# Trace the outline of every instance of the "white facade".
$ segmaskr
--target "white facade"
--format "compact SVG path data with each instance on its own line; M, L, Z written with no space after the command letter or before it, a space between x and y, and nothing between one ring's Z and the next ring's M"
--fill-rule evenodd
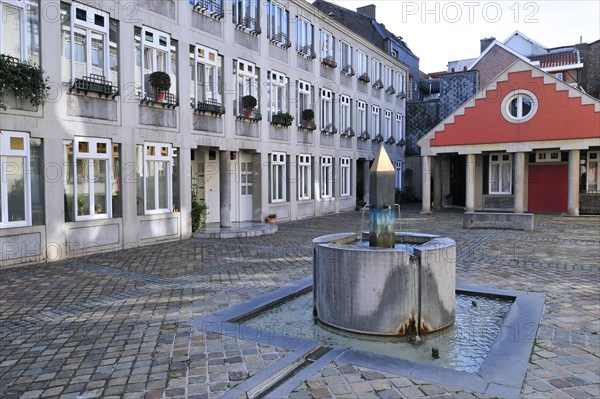
M155 1L128 3L113 1L58 2L50 1L0 1L6 15L21 7L22 41L10 42L4 34L2 52L15 56L18 47L22 61L39 59L51 89L45 105L37 108L6 94L7 110L0 110L0 132L3 181L10 182L0 187L0 266L30 261L55 260L96 251L117 249L191 237L190 207L192 189L208 206L208 222L219 222L223 227L241 221L260 221L274 212L279 220L291 220L354 209L357 199L368 201L368 167L380 144L385 146L393 162L403 162L403 146L393 140L386 144L373 141L372 126L394 138L402 137L406 101L396 93L406 92L406 87L381 87L373 77L358 79L358 54L366 54L369 69L374 58L381 68L406 76L408 68L302 1L285 2ZM171 87L163 95L149 75L159 70L170 77ZM377 120L366 111L367 122L358 120L358 107L382 109ZM241 98L248 95L257 98L258 105L250 111ZM386 125L384 110L403 123ZM314 111L314 120L305 122L302 112L308 108ZM3 31L17 19L3 18Z

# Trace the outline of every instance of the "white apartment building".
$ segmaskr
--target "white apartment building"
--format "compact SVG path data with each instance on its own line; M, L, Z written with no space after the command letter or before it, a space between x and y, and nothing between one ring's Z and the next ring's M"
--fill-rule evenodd
M190 214L192 191L208 205L208 222L217 222L226 227L235 222L260 221L274 212L279 220L293 220L354 209L358 200L368 202L368 168L379 146L384 144L398 171L397 185L401 185L407 67L303 1L214 0L110 1L0 0L0 53L17 63L40 64L50 89L44 105L36 106L6 90L1 99L6 109L0 109L0 266L33 261L51 261L96 251L113 250L191 237ZM161 91L149 75L160 70L170 76L170 88ZM248 106L247 95L257 99L256 107Z

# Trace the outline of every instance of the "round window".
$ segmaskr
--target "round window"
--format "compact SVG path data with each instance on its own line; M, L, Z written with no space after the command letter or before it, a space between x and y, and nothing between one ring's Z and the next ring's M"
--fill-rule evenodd
M537 110L537 100L533 93L526 91L520 90L506 96L502 104L502 113L506 119L513 123L517 123L527 121L534 115Z

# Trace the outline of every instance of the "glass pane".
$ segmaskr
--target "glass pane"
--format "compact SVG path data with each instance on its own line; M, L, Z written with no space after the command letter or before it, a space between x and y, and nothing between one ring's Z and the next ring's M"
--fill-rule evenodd
M85 32L75 32L74 46L75 46L74 53L75 51L74 57L75 77L81 77L87 75L87 68L86 61L87 63L86 46L86 36Z
M77 215L90 215L90 190L89 167L89 161L86 159L76 159L77 179Z
M250 185L246 187L248 188L247 189L246 194L248 195L252 195L253 193L253 187L254 186Z
M532 105L532 102L530 98L526 96L523 96L522 99L522 115L520 116L524 117L530 113Z
M157 63L156 67L156 71L161 71L166 72L167 70L167 53L163 51L158 51L157 49L156 54L157 60L156 58Z
M3 18L1 29L2 35L2 45L3 53L21 59L21 26L20 21L22 9L3 4L2 6Z
M588 166L587 175L587 190L590 191L597 191L598 189L598 162L589 162Z
M517 116L518 118L518 109L517 111L518 98L514 98L516 99L511 100L509 104L509 111L510 115L516 118Z
M155 165L156 161L146 161L146 171L145 175L146 183L146 210L152 210L156 209L155 192L156 192L155 175Z
M510 166L512 166L508 163L504 163L503 165L502 163L502 174L501 178L502 184L502 190L500 190L504 193L509 193L510 191L511 184L510 171Z
M6 175L6 179L8 214L8 222L25 221L25 216L26 203L25 200L25 180L24 157L6 157L4 167Z
M490 191L493 192L498 192L499 190L499 165L497 164L493 164L495 165L490 165Z
M107 186L106 172L107 166L107 160L94 160L94 186L93 190L94 194L94 214L107 214L108 210L107 205L107 196L106 198Z
M160 209L168 209L168 186L167 171L168 163L163 161L164 162L158 162L158 174L159 206Z
M92 52L91 56L92 60L92 73L104 76L104 35L95 33L93 33L92 36L91 50Z

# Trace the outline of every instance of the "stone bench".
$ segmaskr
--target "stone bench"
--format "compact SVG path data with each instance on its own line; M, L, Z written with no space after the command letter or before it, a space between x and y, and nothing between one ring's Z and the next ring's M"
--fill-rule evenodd
M517 228L513 226L518 226L526 231L532 231L534 228L534 214L530 213L511 213L489 212L465 212L463 218L463 227L468 229L476 227L512 228Z

